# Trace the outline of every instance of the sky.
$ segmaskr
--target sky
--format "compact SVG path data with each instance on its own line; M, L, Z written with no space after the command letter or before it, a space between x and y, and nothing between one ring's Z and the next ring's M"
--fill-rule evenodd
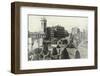
M41 20L40 22L41 18L45 17L47 20L47 27L50 27L58 25L58 24L64 27L66 31L67 29L69 33L70 32L71 32L72 27L77 27L81 29L79 30L83 31L83 29L86 29L87 31L88 25L88 17L80 17L76 16L78 17L64 16L46 16L38 15L34 15L30 14L32 15L28 15L28 23L29 31L32 32L37 32L41 31Z

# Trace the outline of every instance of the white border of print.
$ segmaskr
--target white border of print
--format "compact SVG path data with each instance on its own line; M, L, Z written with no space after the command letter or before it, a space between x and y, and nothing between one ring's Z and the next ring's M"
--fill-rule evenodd
M20 37L21 42L20 40L21 47L20 45L21 49L20 47L20 65L21 63L20 68L21 70L34 69L52 68L68 67L73 67L84 66L88 66L92 65L90 66L94 65L94 11L83 10L65 9L61 9L49 8L31 7L21 7L20 10L20 15L21 19L20 24L21 24L20 29L21 32ZM52 60L54 61L50 60L36 61L28 61L27 56L28 58L28 50L27 52L28 47L27 43L28 39L28 31L27 33L28 29L27 30L28 26L27 23L28 25L27 16L28 14L32 14L45 15L56 15L60 16L58 15L63 16L87 16L88 18L88 58L86 59L77 59L61 60ZM34 27L36 27L35 25Z

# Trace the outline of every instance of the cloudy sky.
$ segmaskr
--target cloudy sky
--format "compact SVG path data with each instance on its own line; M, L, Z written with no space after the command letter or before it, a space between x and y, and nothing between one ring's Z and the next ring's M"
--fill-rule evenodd
M81 30L86 29L87 29L88 25L88 18L86 17L75 17L61 16L49 16L35 15L28 15L28 23L29 31L33 32L37 32L41 31L41 20L40 22L41 18L45 17L47 20L47 27L51 27L59 24L60 25L64 27L64 28L70 32L72 27L77 27L81 29Z

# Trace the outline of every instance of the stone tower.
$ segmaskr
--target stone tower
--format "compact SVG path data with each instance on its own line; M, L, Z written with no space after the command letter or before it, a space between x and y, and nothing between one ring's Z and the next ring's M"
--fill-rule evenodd
M42 32L46 33L46 29L47 21L45 17L42 17L40 21L41 21L41 24Z

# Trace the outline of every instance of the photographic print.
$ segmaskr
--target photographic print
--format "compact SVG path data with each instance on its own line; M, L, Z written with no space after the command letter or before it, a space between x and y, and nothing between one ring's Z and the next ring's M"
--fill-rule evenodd
M21 2L15 2L11 3L11 72L16 74L31 73L49 72L66 71L80 70L93 69L97 69L97 21L97 7L91 6L83 6L71 5L51 4L41 3Z
M34 15L30 14L32 15L28 15L28 46L28 61L41 60L53 60L70 59L76 59L87 58L88 56L88 17L81 16L77 17L79 16L52 16L38 15Z

